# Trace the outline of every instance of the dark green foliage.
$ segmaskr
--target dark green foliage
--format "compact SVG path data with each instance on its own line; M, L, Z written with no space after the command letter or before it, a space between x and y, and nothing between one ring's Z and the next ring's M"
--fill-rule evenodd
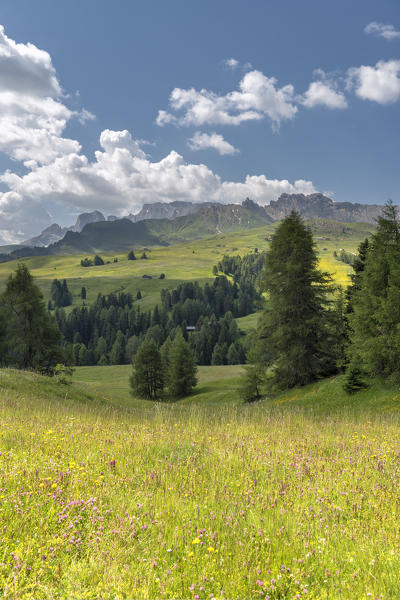
M318 270L318 260L311 231L306 227L297 213L292 212L277 228L266 257L265 280L265 289L269 295L263 326L264 330L263 335L268 339L273 367L271 379L272 385L279 389L285 389L300 385L304 385L336 371L336 358L333 350L334 332L329 325L328 293L332 291L330 277Z
M168 373L169 368L170 364L170 353L172 344L172 340L171 336L168 336L164 343L162 345L160 349L161 356L164 370L165 373Z
M100 256L96 254L93 261L94 265L95 266L99 266L104 265L104 261Z
M374 376L384 376L395 375L400 372L400 224L397 214L397 208L389 201L384 207L382 216L378 220L378 227L365 250L365 259L361 260L353 279L350 297L352 311L348 315L351 332L350 336L351 342L349 353L352 364L357 364L366 374Z
M136 297L138 300L142 299L142 295L140 291L141 290L138 290L136 296Z
M211 363L213 365L222 365L227 364L227 359L228 347L226 343L217 343L214 347L212 354Z
M147 256L145 252L143 252L140 258L143 259L147 259Z
M1 299L2 311L6 328L6 346L3 356L3 363L22 369L33 369L45 373L52 374L56 364L64 362L64 356L61 344L61 335L57 326L46 310L42 294L35 284L31 275L25 264L18 264L15 273L10 275L7 282L6 289Z
M80 263L82 267L89 267L93 266L93 260L90 259L86 257L87 258L82 259Z
M127 256L128 260L136 260L136 258L135 254L133 250L130 250Z
M232 284L224 275L215 279L211 285L200 286L198 283L188 282L183 283L173 290L163 290L161 294L161 304L154 307L153 311L143 311L130 294L122 293L105 296L99 294L93 305L74 307L68 314L62 309L56 310L56 318L66 343L85 345L86 350L74 352L80 364L95 364L104 355L111 364L122 364L131 362L132 358L136 353L138 344L145 339L153 339L160 348L169 336L174 337L175 330L179 328L183 333L194 353L196 362L207 365L211 364L214 348L219 343L223 356L217 364L227 364L229 347L233 344L229 359L232 365L244 360L244 353L234 316L243 316L254 311L254 307L259 301L260 295L252 286L244 284L244 291L238 284ZM128 347L128 342L131 338L135 339L134 345ZM136 298L142 298L139 291ZM188 335L187 327L191 328ZM116 345L117 335L119 339Z
M262 343L260 340L249 352L247 356L247 363L245 367L245 374L243 378L241 387L239 391L242 398L245 402L252 402L260 400L262 396L263 388L266 378L266 372L265 357L262 348Z
M245 361L245 355L243 347L237 340L236 342L232 342L228 349L227 358L227 364L232 365L243 364Z
M351 394L355 393L359 391L368 387L367 383L365 381L362 376L362 373L359 367L353 364L351 364L348 369L343 387L347 394Z
M116 337L115 341L111 349L110 356L110 364L123 364L125 361L125 338L122 332L119 330Z
M346 264L348 264L352 266L354 265L357 259L356 255L350 252L347 252L344 250L342 248L338 254L335 250L333 254L336 259Z
M161 273L159 277L160 281L161 280L165 279L165 274L163 273Z
M103 353L99 359L97 363L97 365L101 366L105 366L109 364L106 356Z
M213 275L216 276L218 275L218 269L216 265L214 265L212 271Z
M138 336L134 335L128 338L125 349L125 362L128 363L132 363L132 361L137 352L140 345L140 339Z
M152 400L159 398L164 388L164 374L162 364L161 356L156 344L153 340L147 341L145 340L139 348L133 363L133 372L130 378L131 389L133 394L141 398Z
M69 290L67 285L66 278L62 282L55 278L52 283L51 290L51 295L53 303L55 308L70 306L72 303L72 295Z
M86 299L87 294L86 289L87 288L83 286L81 289L81 299Z
M167 377L168 391L173 398L177 398L188 395L197 384L197 376L196 378L197 369L192 351L190 347L184 339L179 331L172 342L169 354L169 363Z
M262 275L265 264L265 252L259 254L257 247L254 254L248 254L242 257L240 256L231 256L225 255L218 264L218 270L227 275L232 276L235 282L243 289L247 287L260 288L262 281Z
M349 313L353 312L352 300L355 293L359 291L361 286L361 275L365 268L365 264L367 256L369 245L369 240L367 237L360 245L358 249L358 253L354 262L353 267L353 272L351 275L351 285L347 287L346 293L346 297L347 305L346 312Z

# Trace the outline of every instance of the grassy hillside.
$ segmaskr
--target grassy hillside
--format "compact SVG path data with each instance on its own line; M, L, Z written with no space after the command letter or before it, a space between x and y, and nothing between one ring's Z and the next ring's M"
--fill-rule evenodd
M212 277L212 267L226 254L243 254L253 251L257 247L260 251L268 248L267 236L274 232L275 224L233 233L219 235L195 241L177 244L167 247L150 248L147 254L148 260L127 261L126 253L102 253L103 258L111 263L103 266L85 268L80 266L80 260L91 253L35 257L24 260L32 272L48 301L51 283L54 278L66 278L74 296L74 305L81 304L79 294L82 286L86 286L88 294L87 302L92 302L99 292L106 293L124 290L135 294L139 288L143 295L142 305L146 307L151 306L158 302L161 289L174 287L182 280L205 280ZM330 222L329 229L324 221L319 230L314 222L313 227L320 254L321 267L334 274L336 280L343 285L347 284L351 267L333 258L333 251L343 248L347 251L354 251L370 230L370 226L359 224L344 225ZM15 268L15 261L0 264L0 292L4 289L6 278ZM153 280L142 280L144 274L153 275ZM157 279L162 272L167 276L164 280ZM114 263L113 258L118 258L118 262Z
M4 597L29 598L214 598L396 598L400 597L398 521L399 517L399 389L377 386L349 400L341 394L340 381L335 379L250 406L241 405L234 393L238 368L218 367L201 370L201 393L180 403L163 405L132 400L131 406L117 388L119 368L78 369L76 379L88 382L65 386L33 374L0 370L0 509L1 539L0 585ZM110 381L106 394L114 400L104 400L99 390Z

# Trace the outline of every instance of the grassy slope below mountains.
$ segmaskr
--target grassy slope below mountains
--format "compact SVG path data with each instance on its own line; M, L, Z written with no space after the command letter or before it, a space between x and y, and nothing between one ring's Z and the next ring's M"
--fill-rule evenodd
M62 279L66 278L73 295L74 306L82 303L79 296L82 285L87 288L87 303L93 302L99 292L108 293L124 290L135 294L139 288L144 298L140 302L144 308L159 302L160 289L176 287L180 280L195 280L204 281L212 278L212 267L225 255L245 254L253 251L256 247L261 251L268 249L269 244L265 238L274 231L275 225L267 225L260 227L174 245L167 247L153 247L147 252L148 260L127 261L126 253L102 253L103 259L111 261L103 266L85 268L80 266L80 259L92 253L71 254L35 257L24 259L48 301L51 283L54 278ZM334 274L336 280L343 285L347 284L351 267L333 258L333 251L342 248L348 251L354 251L371 229L369 225L357 224L338 224L330 222L328 227L325 222L320 230L314 221L314 232L320 253L321 268ZM15 261L0 264L0 293L4 288L7 277L16 267ZM152 275L154 279L148 280L141 279L144 274ZM167 277L163 280L157 279L162 272ZM116 256L118 263L112 262Z
M348 399L343 394L339 377L248 406L239 403L235 390L240 367L210 367L200 370L200 383L196 394L175 404L155 404L120 396L122 387L127 385L128 367L100 367L76 370L76 383L69 387L34 374L0 370L0 519L2 523L0 577L3 596L19 598L123 597L134 598L257 598L268 595L277 598L396 598L400 597L398 524L400 499L399 442L399 396L397 387L377 385Z
M54 253L90 251L118 251L145 246L185 242L211 236L220 233L228 233L247 229L272 222L267 216L262 218L239 205L231 207L232 206L220 206L203 207L196 213L170 220L166 219L152 219L133 223L125 219L109 222L92 223L86 226L80 234L67 233L63 240L54 245Z

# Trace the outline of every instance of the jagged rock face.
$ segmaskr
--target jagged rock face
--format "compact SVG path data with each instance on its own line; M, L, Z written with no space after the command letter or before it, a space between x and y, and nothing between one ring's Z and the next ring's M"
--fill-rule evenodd
M29 247L45 247L58 241L63 238L68 229L61 227L57 224L52 224L41 232L42 233L24 242L23 245Z
M323 218L343 222L360 222L375 223L376 218L381 214L382 206L344 202L335 202L329 198L319 193L309 195L299 194L282 194L277 201L271 201L270 205L265 207L266 213L272 217L276 221L284 218L293 210L299 213L305 218Z
M85 225L94 222L105 221L105 217L101 212L96 210L90 213L84 213L78 216L75 226L69 227L62 227L57 224L53 224L46 228L37 236L31 238L23 242L22 245L28 247L46 247L59 241L63 238L68 231L81 232Z
M77 219L75 226L72 229L72 231L81 232L86 225L90 223L96 222L100 222L105 221L104 215L100 211L96 210L92 212L80 214Z
M168 203L162 203L160 202L144 204L140 212L134 215L129 215L128 217L133 223L147 219L163 219L165 218L170 220L197 212L201 208L205 206L213 206L215 203L206 202L198 204L184 201L176 201Z

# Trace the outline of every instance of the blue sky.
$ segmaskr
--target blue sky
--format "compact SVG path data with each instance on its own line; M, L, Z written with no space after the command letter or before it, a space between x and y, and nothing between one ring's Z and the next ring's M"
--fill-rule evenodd
M144 201L183 199L238 202L248 194L264 205L284 191L326 192L338 201L382 203L389 197L400 204L399 134L400 75L400 10L398 0L361 0L328 2L319 0L190 1L186 0L106 1L2 0L0 22L4 28L0 52L0 108L6 116L0 124L5 134L0 142L0 241L21 239L53 221L69 225L78 212L98 208L108 214L136 212Z

